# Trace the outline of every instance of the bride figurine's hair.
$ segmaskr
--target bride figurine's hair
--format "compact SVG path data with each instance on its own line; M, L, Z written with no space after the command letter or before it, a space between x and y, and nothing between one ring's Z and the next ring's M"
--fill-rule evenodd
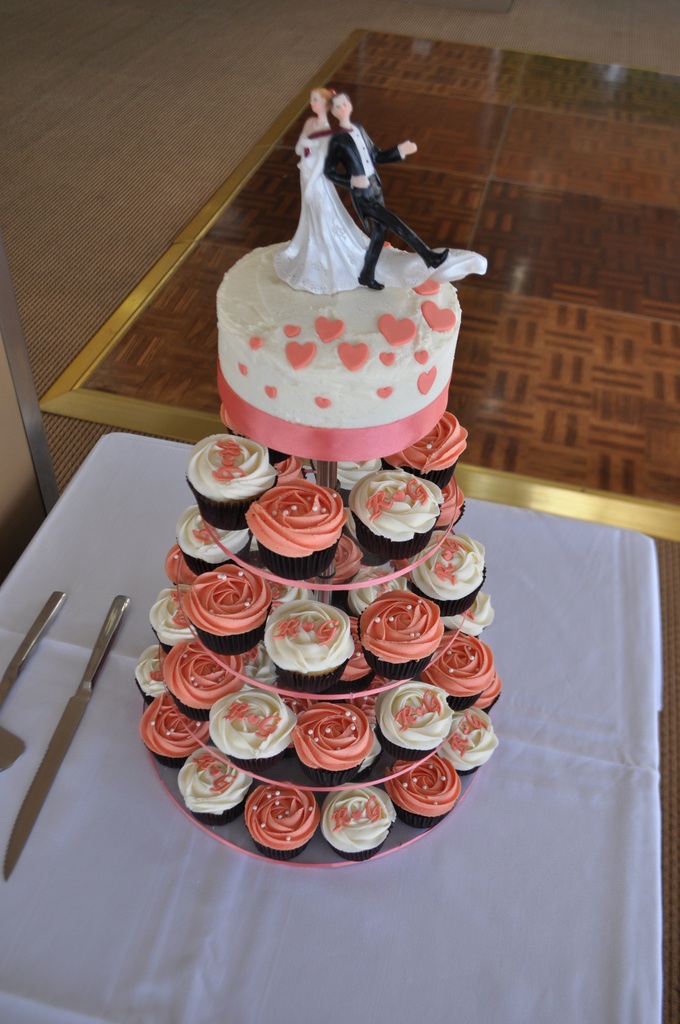
M318 93L325 101L328 108L335 93L335 91L324 87L315 87L311 89L311 93Z

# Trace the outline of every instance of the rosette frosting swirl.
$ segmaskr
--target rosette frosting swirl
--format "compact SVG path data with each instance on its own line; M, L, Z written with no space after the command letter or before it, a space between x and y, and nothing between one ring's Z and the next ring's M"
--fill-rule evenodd
M373 735L367 718L357 707L320 702L299 715L292 735L299 759L311 767L340 772L350 767L360 764L371 751L373 744Z
M277 471L269 464L267 448L251 439L231 434L215 434L205 438L196 444L189 453L186 473L188 481L196 491L213 500L241 501L255 497L274 485Z
M470 696L481 693L491 682L495 674L493 654L490 648L477 638L460 633L449 645L447 650L435 663L428 666L422 673L423 681L439 687L456 696ZM445 634L441 645L451 640L451 634Z
M207 722L200 722L189 719L180 712L170 694L163 694L155 699L145 710L140 723L140 734L143 741L150 750L165 757L185 758L201 747L201 743L207 742L209 731Z
M369 474L380 470L382 465L380 457L365 461L341 461L337 463L337 477L340 487L346 490L351 490L355 484L365 476Z
M442 618L447 629L456 631L459 629L466 634L477 636L488 626L492 624L495 614L489 595L481 590L477 595L472 605L464 615L458 615Z
M262 641L257 646L242 656L242 671L244 675L256 682L260 682L272 686L276 684L276 668L268 654Z
M242 671L241 656L231 656L224 658L229 668L224 667L197 641L177 643L165 658L163 672L167 687L183 704L196 708L209 708L215 701L228 694L241 689L243 682L233 673Z
M193 634L182 604L187 598L190 590L188 586L179 585L175 588L167 588L160 591L150 611L150 623L161 643L172 646L181 641L193 639Z
M394 466L410 466L424 473L445 469L454 464L466 448L467 432L450 412L446 412L431 431L411 446L385 458L385 461Z
M333 581L337 583L343 583L350 580L360 571L362 560L362 553L360 548L348 535L342 534L339 541L334 560L335 572Z
M488 715L482 710L476 707L471 707L464 711L453 714L451 732L448 740L439 752L440 756L449 760L457 771L470 771L485 763L490 757L498 745L498 740Z
M268 653L277 666L285 670L307 674L328 672L337 667L352 656L354 648L348 615L342 609L305 599L286 603L271 613L267 623L264 641Z
M167 553L165 561L165 572L169 580L174 584L190 585L196 578L196 574L189 568L184 559L182 552L177 544L174 544Z
M386 564L382 566L361 569L356 575L354 582L366 582L367 586L348 591L348 604L351 610L359 617L372 603L376 597L389 591L407 591L407 579L404 575L388 581L376 583L374 581L391 574L392 570L391 565Z
M378 596L361 616L359 630L362 646L378 658L395 663L419 660L433 653L437 648L443 634L443 625L436 605L407 591L389 591Z
M454 600L465 596L483 584L485 550L482 545L465 534L449 534L444 540L438 550L434 550L441 541L441 534L436 532L422 553L432 552L426 561L412 569L409 575L414 584L428 596L442 600Z
M295 600L305 598L312 599L312 591L305 588L292 586L288 586L274 582L270 582L270 587L272 595L272 610L277 608L282 604Z
M251 505L246 513L247 523L256 539L267 548L286 557L304 557L310 553L332 547L339 538L347 518L340 494L304 479L290 484L274 487Z
M194 625L212 634L223 635L246 633L260 625L266 617L271 601L271 592L268 584L263 578L229 563L215 571L203 574L196 579L187 594L184 607L189 618Z
M409 771L385 782L385 789L394 802L413 814L433 817L445 814L452 809L460 795L461 787L460 779L450 762L434 754L425 761L418 764ZM410 761L396 761L390 772L395 773L409 767Z
M463 492L457 483L454 475L447 485L442 488L443 501L441 509L440 515L435 524L436 528L442 529L448 526L451 522L456 523L462 514L465 499Z
M277 485L288 484L304 478L302 468L302 461L294 455L274 465L277 472Z
M380 729L386 738L398 746L426 751L436 748L444 741L451 731L453 713L446 700L446 692L436 687L417 681L410 681L378 694L376 702L376 718Z
M162 649L157 643L146 648L139 657L135 671L135 677L144 694L154 698L166 692L166 688L163 675L162 667L165 655Z
M353 487L349 497L349 508L373 533L397 542L412 539L415 533L427 533L433 526L439 515L442 493L439 487L432 482L418 478L403 470L380 470L366 476Z
M364 677L371 671L366 661L358 634L358 621L356 617L350 616L350 627L352 638L354 645L354 652L351 656L343 673L342 680L351 684L353 682Z
M210 736L216 747L226 755L246 760L272 757L284 750L288 745L297 718L277 694L248 687L218 700L210 710Z
M249 530L227 531L212 527L208 530L196 504L185 509L178 518L176 525L177 544L182 552L201 560L216 565L224 563L230 556L222 549L224 548L229 552L237 553L245 547L249 538ZM222 548L213 539L213 535L220 541Z
M252 782L252 778L208 750L200 749L192 754L180 771L178 777L178 785L187 807L194 812L201 813L217 814L236 806L245 796Z
M498 673L494 673L494 677L492 681L475 702L474 706L481 709L485 710L489 709L490 705L494 703L501 693L502 687L502 681Z
M321 827L323 835L332 846L348 853L358 853L378 847L385 839L395 819L396 815L391 799L383 790L373 786L351 788L328 794L323 803L321 814Z
M280 850L297 848L307 843L311 838L319 822L320 814L318 806L312 794L294 787L275 784L257 787L247 798L245 812L245 823L253 839L262 846Z

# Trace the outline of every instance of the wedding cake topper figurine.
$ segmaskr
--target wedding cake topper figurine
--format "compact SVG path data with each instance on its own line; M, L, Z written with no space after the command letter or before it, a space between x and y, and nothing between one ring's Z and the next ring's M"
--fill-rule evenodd
M472 251L451 249L432 251L402 220L384 206L381 184L374 165L399 161L418 149L410 140L386 150L380 150L360 125L351 122L352 104L346 94L334 95L329 89L317 88L311 92L310 103L313 114L306 121L296 147L300 162L301 215L294 239L275 254L274 265L277 275L294 289L320 294L330 294L354 289L361 285L374 289L389 287L410 288L420 286L429 276L440 282L458 280L470 273L485 274L487 260ZM353 205L366 232L361 231L345 209L337 193L336 185L350 189ZM388 228L408 244L414 253L383 246ZM328 119L329 108L340 123L337 129L332 129ZM379 279L375 278L376 263Z

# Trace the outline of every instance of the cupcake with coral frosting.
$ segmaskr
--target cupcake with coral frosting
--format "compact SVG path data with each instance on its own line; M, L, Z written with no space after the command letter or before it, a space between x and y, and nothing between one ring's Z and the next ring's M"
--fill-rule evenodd
M167 688L182 713L192 719L208 721L210 708L217 700L242 688L244 682L234 673L243 671L240 656L222 657L224 664L217 662L211 653L198 641L176 644L166 657L163 666L163 675Z
M453 634L445 634L440 648L444 651L437 660L423 671L422 676L423 681L447 691L449 706L455 711L461 711L472 706L491 683L496 675L492 651L488 646L477 638L460 633L457 637Z
M419 479L409 472L395 469L376 472L365 477L354 486L349 497L349 506L353 514L357 539L362 546L372 553L384 559L412 557L426 546L440 512L442 493L438 486L426 480Z
M189 719L180 712L169 693L158 697L146 708L140 723L140 735L146 746L160 763L169 767L181 768L187 757L207 742L209 734L208 724Z
M279 683L285 688L316 693L324 692L334 686L343 674L346 665L354 650L349 618L341 609L312 600L300 600L286 603L271 613L267 622L264 642L269 655L276 666Z
M245 810L245 823L257 850L265 856L278 860L290 860L302 853L313 836L320 819L319 808L312 793L292 786L275 783L256 787L248 797Z
M376 713L378 737L384 749L391 755L406 761L419 760L436 751L450 733L454 714L447 703L445 691L422 682L412 680L379 694L376 703Z
M361 764L358 772L353 781L356 783L363 783L370 777L374 765L379 758L382 752L382 748L376 733L375 727L371 725L371 730L373 738L372 747L368 754Z
M359 617L370 606L378 595L391 591L406 591L408 587L408 580L405 574L385 582L385 577L392 574L392 567L388 562L385 565L374 567L365 567L358 572L353 582L357 583L362 582L367 585L349 591L347 599L350 613Z
M166 654L158 643L146 648L139 657L135 670L135 680L146 704L150 704L157 697L167 692L163 676L162 665Z
M366 786L329 793L323 804L321 814L321 828L323 836L336 852L345 859L360 861L368 859L379 852L392 828L396 815L391 799L382 789L374 786Z
M150 624L159 642L167 654L176 643L193 639L193 635L190 624L184 609L184 604L191 588L187 586L179 585L173 588L166 588L160 591L156 600L150 610Z
M347 517L340 497L336 492L305 480L292 484L274 487L249 507L246 518L248 525L257 541L263 563L276 575L295 580L317 575L327 568L333 559Z
M378 674L388 679L409 679L417 675L428 664L438 647L444 631L438 609L435 604L406 591L397 591L380 594L363 613L359 621L359 636L367 662Z
M397 815L405 824L415 828L430 828L441 821L454 807L460 795L461 785L459 777L451 763L435 754L423 762L385 782L385 788L395 807ZM392 767L391 774L397 773L408 767L410 762L397 760Z
M203 824L213 826L224 825L236 819L243 811L247 794L252 782L251 778L210 749L200 749L191 755L180 770L178 777L178 785L186 806L192 815Z
M435 533L424 553L431 552L426 561L413 568L409 574L412 589L417 593L435 602L443 616L451 616L463 613L472 605L483 584L486 575L484 546L464 534L451 534L442 539L441 533Z
M340 785L351 781L358 773L364 760L369 754L373 746L373 734L366 716L356 707L328 702L319 702L299 715L293 733L295 750L304 771L313 782L321 786Z
M250 542L250 534L248 530L228 531L206 526L196 504L185 509L178 518L176 525L177 544L187 565L196 575L211 571L231 561L229 552L243 558L248 550Z
M477 771L479 767L487 762L498 745L498 740L486 711L474 707L453 714L450 736L439 752L441 756L449 761L460 775L468 775Z
M450 412L446 412L431 431L414 444L382 460L389 466L407 469L411 472L435 483L440 487L444 487L451 479L458 459L467 446L467 432Z
M455 525L462 517L465 507L465 500L464 495L457 483L454 475L449 482L442 490L443 501L441 508L440 515L435 525L435 529L443 529L447 527L452 523Z
M167 553L165 561L165 571L168 578L173 584L178 584L189 585L196 579L196 573L191 570L186 563L183 555L178 545L174 544Z
M498 702L502 689L502 681L498 673L494 673L493 679L489 685L476 700L474 706L484 711L488 714L493 706Z
M479 636L483 630L493 623L495 613L489 595L481 590L477 595L472 605L463 613L453 616L443 616L443 621L447 630L460 631L468 635Z
M262 638L271 601L270 585L260 576L230 564L216 571L200 575L189 590L184 603L184 609L202 643L212 651L219 654L240 654L252 649Z
M291 734L296 722L296 716L277 694L246 686L241 690L218 700L210 709L210 735L215 746L240 768L256 773L271 766L282 757L291 740Z
M351 581L361 569L362 561L362 553L360 547L346 534L342 534L339 541L335 556L334 565L335 571L333 579L334 583L343 583Z
M270 463L268 449L262 445L245 437L226 434L215 434L203 439L191 449L188 457L186 474L188 483L195 496L202 517L209 524L220 529L232 531L246 529L245 512L252 502L276 483L276 471Z
M369 687L375 676L375 672L367 663L358 633L358 621L356 617L349 616L351 634L354 645L354 651L346 665L345 669L337 686L338 692L346 693L351 692L356 693Z
M298 480L305 479L302 468L302 461L295 456L289 456L288 458L274 463L274 467L277 472L277 485L283 485L297 482ZM270 461L272 457L270 450Z

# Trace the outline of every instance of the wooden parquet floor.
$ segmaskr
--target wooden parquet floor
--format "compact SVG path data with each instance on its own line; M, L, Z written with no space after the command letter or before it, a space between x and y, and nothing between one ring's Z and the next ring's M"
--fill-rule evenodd
M460 288L463 319L449 403L469 431L468 463L680 505L680 78L632 69L375 33L367 35L328 84L351 94L357 117L382 146L414 136L419 152L382 175L387 203L431 244L476 249L490 261L486 277L470 277ZM216 358L215 293L225 271L248 250L292 237L299 213L299 185L294 150L305 111L111 352L86 379L86 388L206 412L216 412L215 364Z

